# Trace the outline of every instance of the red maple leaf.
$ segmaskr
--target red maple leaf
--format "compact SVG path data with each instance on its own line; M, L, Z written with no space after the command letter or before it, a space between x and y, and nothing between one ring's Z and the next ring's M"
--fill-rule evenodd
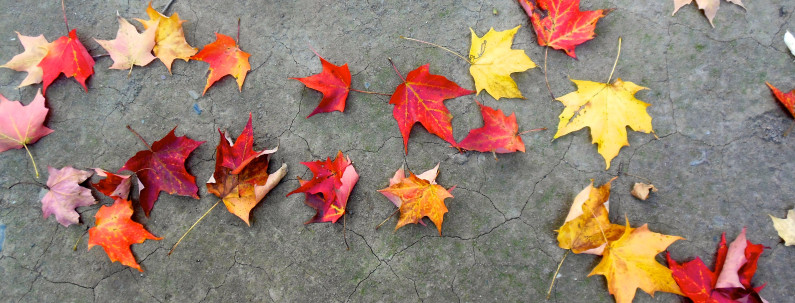
M46 91L49 85L62 73L67 77L74 77L83 87L87 92L87 87L85 83L86 79L92 75L95 62L84 46L78 39L75 28L69 32L68 36L63 36L52 42L51 47L47 54L41 61L38 66L42 68L43 72L42 78L43 82L42 93L46 95Z
M323 69L321 73L307 77L301 78L290 78L301 82L308 87L322 93L323 97L316 108L307 118L319 113L324 113L336 111L344 112L347 98L350 90L351 82L351 75L347 63L341 66L337 66L329 62L319 55L316 54L320 60Z
M430 74L428 63L408 73L403 83L397 87L390 100L390 104L394 104L393 115L398 124L404 143L404 150L407 155L407 145L411 130L414 124L418 122L431 133L438 136L456 147L457 145L452 133L452 116L444 104L444 100L475 93L475 91L464 89L443 76Z
M666 255L669 267L672 271L673 276L684 295L697 303L723 303L736 302L736 298L747 297L752 302L762 302L758 294L764 286L753 288L750 283L757 267L757 262L764 248L762 244L754 244L744 238L745 228L742 233L732 244L735 250L739 249L743 252L730 253L730 248L726 244L725 232L722 236L717 253L714 271L710 271L699 257L686 263L680 264L671 258L670 253ZM720 279L725 279L721 284L726 284L729 276L734 276L739 283L730 287L724 287L718 284ZM732 272L723 272L727 270Z
M91 185L100 192L112 198L128 199L131 183L131 175L119 175L111 173L99 168L94 168L97 175L105 178Z
M89 250L96 245L102 246L112 263L118 260L121 264L143 271L130 250L130 245L141 243L148 239L153 240L161 240L162 238L154 236L145 229L140 223L134 222L131 218L133 211L131 201L117 198L112 206L103 206L96 212L95 226L88 230L89 235L88 246Z
M535 0L535 4L530 0L518 0L530 19L536 33L539 45L546 46L565 51L567 55L576 58L575 47L589 40L593 39L595 35L594 31L597 21L613 10L579 11L580 0Z
M463 149L472 150L483 152L508 153L519 151L525 152L525 146L521 138L518 134L518 127L514 113L507 117L501 110L496 110L490 107L483 105L476 101L480 108L484 122L484 127L471 130L467 136L459 143L459 147Z
M771 83L766 82L766 83L773 93L777 99L790 113L795 118L795 89L788 93L784 93L775 87L770 84Z
M299 177L300 187L293 191L287 194L287 196L301 192L305 193L306 199L305 203L309 206L317 210L316 215L305 223L333 222L334 223L345 214L348 199L353 188L359 178L358 174L354 168L350 159L345 157L340 150L333 161L329 158L325 161L302 162L302 164L308 167L313 174L313 178L309 180L303 180Z
M147 146L147 150L140 151L130 158L119 171L128 170L134 172L144 187L140 189L139 202L148 217L161 191L169 193L192 197L198 199L198 188L195 183L195 177L186 171L185 162L190 153L206 141L194 141L186 136L178 137L174 135L175 127L166 136L150 145L140 136L141 141Z
M242 86L250 69L249 59L250 54L241 50L233 38L219 33L216 33L216 41L207 45L195 55L189 59L207 62L210 66L208 79L202 95L204 95L211 85L222 78L227 75L231 75L236 78L240 91L242 91Z

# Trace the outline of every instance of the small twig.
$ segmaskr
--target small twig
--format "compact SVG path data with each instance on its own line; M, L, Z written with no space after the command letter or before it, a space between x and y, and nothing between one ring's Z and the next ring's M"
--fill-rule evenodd
M374 228L377 230L399 211L399 208L398 208L389 216L383 221Z
M134 130L132 129L130 125L127 125L127 128L141 140L151 152L152 149L150 145L149 145L141 135Z
M174 250L178 245L187 235L200 221L204 218L218 205L219 205L222 200L220 200L217 202L200 217L183 235L172 247L168 253L167 255L170 256Z
M239 47L240 29L241 19L239 18L238 17L237 28L237 36L236 43Z
M532 129L528 130L518 133L519 136L532 132L543 131L543 130L547 130L547 128L535 128L537 129Z
M393 68L397 74L401 79L403 82L407 82L406 81L402 74L401 74L392 60L392 58L387 58Z
M547 294L546 298L547 300L550 298L552 290L554 286L557 276L562 265L567 256L571 251L572 250L567 250L564 255L559 264L554 274L549 288Z
M547 75L547 60L549 48L549 46L546 47L546 48L544 60L544 73L546 85L548 89L548 91L553 100L553 101L557 99L555 97L551 90Z
M15 186L21 184L31 185L35 185L41 187L45 189L49 189L46 185L41 183L37 182L20 181L8 187L9 190Z
M391 96L391 94L381 93L377 92L367 91L350 88L350 91L358 92L360 93L373 94L387 96Z
M62 11L66 28L68 34L69 31L70 33L70 28L67 20L67 16L65 11L65 7L64 0L61 0L62 7Z
M420 40L408 37L400 36L399 37L399 38L407 40L409 40L426 44L442 49L457 56L458 57L464 60L471 65L475 64L467 58L447 48L433 43Z
M617 54L613 67L606 83L609 84L612 78L612 77L617 65L617 63L619 59L621 51L621 45L622 39L623 38L619 37L618 42L618 49Z
M88 232L88 227L80 236L75 243L73 247L73 251L76 251L77 249L77 247L81 240L84 235Z

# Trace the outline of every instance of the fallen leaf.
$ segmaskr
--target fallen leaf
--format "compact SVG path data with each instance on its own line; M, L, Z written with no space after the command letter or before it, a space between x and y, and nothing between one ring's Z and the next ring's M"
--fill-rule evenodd
M68 36L63 36L52 42L48 52L38 65L43 71L42 78L43 82L42 93L46 96L46 90L51 83L62 73L67 77L73 77L81 84L85 91L88 91L85 82L94 72L93 67L95 62L84 46L78 39L75 28L69 32Z
M51 46L44 36L40 35L35 37L31 36L25 36L17 32L18 38L25 50L24 52L15 56L5 64L0 66L18 71L27 72L26 78L19 84L18 88L41 82L43 72L39 64L48 52Z
M111 262L119 261L121 264L143 271L130 250L130 245L142 243L146 240L161 240L162 238L154 236L145 229L140 223L134 222L131 218L133 212L132 203L128 200L120 199L116 199L112 206L101 206L96 215L95 226L89 230L88 250L97 245L101 246L108 256Z
M148 149L140 151L130 158L119 171L128 170L134 172L144 187L140 192L139 202L148 217L161 191L190 197L198 199L198 188L195 183L195 177L186 171L185 162L190 153L206 141L194 141L186 136L178 137L174 136L175 127L167 135L150 146L141 138Z
M452 134L452 116L444 104L444 100L458 97L474 93L474 91L463 89L455 83L442 76L429 74L429 63L408 73L404 81L397 87L390 100L390 104L394 104L393 115L398 124L404 143L404 150L406 154L408 141L412 127L418 122L431 133L438 136L454 146L458 146Z
M150 2L146 12L150 20L137 19L146 29L153 28L157 28L155 35L155 45L153 49L154 55L164 63L170 74L173 61L176 59L181 59L187 62L198 50L189 45L186 41L182 26L185 20L180 20L176 12L169 18L153 9Z
M625 226L610 223L608 216L611 183L615 178L600 187L594 188L593 181L575 197L564 224L559 228L557 237L559 248L570 249L575 253L583 253L597 255L602 255L607 243L618 239L624 234Z
M24 107L19 101L10 101L0 94L0 153L12 149L16 149L25 148L30 158L37 177L39 176L38 170L31 154L27 146L36 142L41 138L53 132L54 131L43 125L49 110L45 105L45 99L39 90L31 103Z
M795 56L795 36L794 36L787 30L785 34L784 39L785 44L793 55Z
M59 170L48 166L49 177L47 181L47 186L49 190L42 199L42 211L45 219L54 214L57 221L62 225L66 227L72 224L79 224L79 218L80 214L76 212L75 208L94 204L97 202L92 195L90 189L78 185L91 177L92 172L79 170L68 166Z
M538 43L542 46L548 46L565 52L571 57L576 58L575 47L589 40L593 39L595 35L594 30L599 19L607 15L611 10L579 11L580 0L518 0L530 19L537 36Z
M777 99L790 113L795 118L795 89L788 93L784 93L769 83L766 83L773 93Z
M117 18L119 22L119 27L115 40L102 40L94 39L98 44L108 51L111 58L115 63L109 69L114 69L131 70L134 65L145 66L155 59L151 53L155 43L155 34L157 30L157 20L154 25L147 28L143 33L139 33L134 26L125 19L119 16Z
M652 184L639 183L635 183L631 192L632 195L637 198L644 201L649 197L652 192L658 192L658 189Z
M579 80L572 80L578 87L578 91L557 98L565 107L559 118L558 131L553 138L557 138L586 127L590 127L592 142L598 145L598 152L605 158L606 169L609 169L611 160L618 155L620 149L624 146L628 146L626 125L635 131L647 133L652 133L652 120L645 108L651 105L633 97L637 92L647 88L639 86L631 82L624 82L619 78L613 84L601 83Z
M220 140L216 150L216 161L215 172L207 184L208 191L222 199L229 212L237 216L250 226L249 220L251 211L264 197L287 173L286 164L282 164L281 168L272 174L267 173L270 157L278 149L265 150L258 152L253 149L253 133L251 113L247 124L234 143L219 128Z
M300 184L299 188L287 194L287 196L301 192L305 193L306 199L305 203L317 211L315 216L305 223L335 222L345 214L348 199L353 188L358 181L359 176L352 164L351 158L344 156L340 150L333 161L330 157L323 161L302 162L302 164L308 167L313 174L313 178L309 180L303 180L299 177L298 179Z
M720 4L720 0L674 0L674 10L672 16L682 7L695 1L699 9L703 10L705 15L708 19L712 27L714 28L713 20L717 13ZM738 5L745 8L741 0L725 0Z
M512 29L498 32L492 28L481 38L470 28L472 41L469 56L471 64L470 72L474 79L477 94L485 89L494 99L498 100L503 97L508 98L524 98L510 75L517 72L522 72L535 67L535 63L526 55L524 50L516 49L511 49L515 35L521 26L518 26Z
M781 238L785 241L785 246L790 246L795 245L795 209L789 210L786 218L779 218L769 215L773 221L773 225L776 230Z
M747 240L745 234L747 229L743 228L742 232L738 236L729 246L728 252L724 263L715 285L716 288L743 288L748 289L752 288L750 283L757 268L757 262L765 247L759 244L754 244Z
M656 261L654 257L674 242L684 238L651 232L645 224L637 229L630 229L628 220L624 233L618 240L608 243L601 261L587 276L598 275L604 275L608 283L608 290L615 298L618 303L628 303L633 301L637 287L651 295L658 291L668 292L682 295L680 289L672 277L672 271Z
M216 33L216 41L207 45L195 55L190 58L194 60L204 61L210 65L208 79L202 95L204 95L209 87L214 83L226 75L230 75L237 79L239 90L242 91L242 87L246 76L250 69L250 65L248 59L251 55L241 50L235 41L230 37L222 34Z
M10 101L0 94L0 153L12 149L26 148L27 145L35 143L39 139L53 132L54 131L43 125L47 114L49 110L45 105L45 99L39 90L31 103L26 106L18 101Z
M351 82L351 75L347 63L341 66L337 66L329 62L322 57L318 55L322 66L322 72L308 77L300 78L290 78L301 82L308 87L322 93L323 97L319 104L307 118L319 113L324 113L336 111L344 112L346 104L346 100L350 90Z
M434 181L438 173L438 164L437 167L421 175L423 178L410 172L408 177L403 177L402 167L390 181L390 187L378 191L383 194L399 208L400 212L400 216L396 225L395 230L409 223L422 223L422 219L427 216L436 226L441 236L441 233L444 214L448 212L444 199L453 197L448 190L438 184Z
M484 126L480 128L470 130L469 134L457 145L461 148L468 150L474 150L482 152L509 153L518 151L525 152L525 146L521 138L518 133L518 127L514 113L506 117L502 110L495 110L476 101L481 110L481 112L484 122Z
M94 170L98 176L104 177L106 178L92 184L95 189L109 197L116 199L128 199L131 186L131 175L119 175L111 173L99 168L95 168Z

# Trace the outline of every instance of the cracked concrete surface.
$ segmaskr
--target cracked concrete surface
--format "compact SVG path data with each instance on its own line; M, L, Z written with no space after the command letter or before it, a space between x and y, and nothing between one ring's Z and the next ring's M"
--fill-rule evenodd
M795 88L793 59L782 42L783 32L795 29L792 0L750 0L746 10L722 1L713 29L694 5L685 6L671 18L672 1L582 0L582 9L618 8L598 23L596 38L577 48L578 61L556 50L548 53L549 83L556 97L577 89L568 79L605 81L613 64L618 36L623 37L622 56L614 76L649 88L636 96L648 104L657 136L633 133L608 172L585 130L551 141L562 105L549 99L541 67L513 76L527 100L494 100L484 93L477 97L484 104L517 114L520 130L545 127L550 130L524 135L527 152L493 157L475 152L459 153L419 127L413 131L406 156L386 96L351 93L345 113L324 114L305 119L322 96L287 77L302 77L320 72L320 64L309 45L334 64L349 63L355 88L391 93L400 81L386 60L391 57L403 74L423 64L467 88L474 88L466 63L442 50L397 38L402 35L438 43L465 54L469 48L469 26L482 36L491 26L500 31L522 24L514 44L543 67L544 49L538 46L520 7L513 1L240 1L233 5L222 1L174 1L167 11L188 20L184 29L189 43L198 48L214 40L214 31L234 36L239 16L241 49L251 53L251 70L241 93L232 78L224 78L196 101L189 94L205 86L206 63L175 61L171 76L159 61L127 73L109 70L111 58L99 57L86 94L72 79L59 79L48 89L49 127L56 131L30 147L40 166L117 169L143 145L124 128L129 124L152 143L178 124L177 134L205 141L187 161L188 170L204 181L212 174L219 127L238 134L252 111L257 149L280 145L272 165L288 164L291 173L253 211L251 228L221 208L213 211L169 258L166 251L216 199L200 184L200 200L162 194L149 219L137 208L135 218L163 241L149 241L132 247L144 273L110 262L101 248L86 251L86 238L72 248L92 223L99 204L79 209L83 224L66 228L40 216L41 188L25 184L10 185L34 180L33 170L23 150L0 154L0 224L7 226L0 256L0 302L216 302L220 301L325 302L467 302L542 301L563 251L556 244L554 231L563 221L572 199L593 178L598 185L618 175L611 198L611 220L622 221L626 215L634 227L647 222L654 231L686 237L669 248L679 261L699 256L710 266L722 231L732 238L746 225L750 241L770 247L762 256L754 282L769 284L761 294L771 302L783 302L795 295L790 285L795 249L783 246L766 214L781 216L795 205L793 136L782 136L793 120L775 101L763 82L767 80L785 90ZM441 161L440 185L455 186L441 237L434 228L412 225L393 232L394 218L377 231L373 228L395 210L392 204L374 190L386 187L394 171L402 165L413 171L425 171ZM349 200L347 224L303 224L313 213L300 195L284 196L299 185L295 176L312 177L300 162L333 156L339 149L350 156L361 176ZM65 34L59 2L1 1L0 62L22 51L13 31L54 39ZM67 1L69 21L93 56L106 53L91 38L110 39L116 31L115 11L128 19L145 17L145 1L73 1ZM579 255L566 258L551 299L557 302L613 302L602 276L586 277L598 259ZM447 101L457 140L483 123L472 96ZM0 68L0 94L29 103L39 86L15 88L26 74ZM629 196L631 184L640 180L625 173L649 179L661 190L644 203ZM680 302L679 296L658 293L654 298L639 292L635 302ZM170 1L158 0L152 5L160 10ZM351 250L345 250L343 227ZM196 115L194 103L204 111Z

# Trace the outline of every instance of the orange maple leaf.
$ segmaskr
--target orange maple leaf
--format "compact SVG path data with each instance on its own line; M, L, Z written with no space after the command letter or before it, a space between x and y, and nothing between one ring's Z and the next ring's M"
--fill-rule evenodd
M227 75L231 75L236 78L240 91L242 91L242 86L245 80L246 75L250 70L250 65L248 60L250 54L241 50L235 41L230 37L216 32L216 41L207 45L198 53L190 58L193 60L198 60L206 62L210 65L209 70L210 72L202 95L204 95L211 85Z
M101 245L112 262L119 261L121 264L143 271L130 250L130 245L141 243L148 239L153 240L161 240L162 238L154 236L145 229L140 223L134 222L131 218L133 211L131 201L122 199L116 199L115 203L111 206L102 206L95 215L96 219L95 226L88 231L89 235L88 246L89 250L96 245Z
M454 197L448 190L438 184L434 181L438 173L438 164L437 167L418 176L410 172L409 177L404 177L402 168L397 171L395 175L390 181L390 187L378 191L383 194L399 208L400 214L395 230L409 223L422 223L422 219L427 216L436 225L440 235L443 221L443 215L449 211L444 203L444 199Z

